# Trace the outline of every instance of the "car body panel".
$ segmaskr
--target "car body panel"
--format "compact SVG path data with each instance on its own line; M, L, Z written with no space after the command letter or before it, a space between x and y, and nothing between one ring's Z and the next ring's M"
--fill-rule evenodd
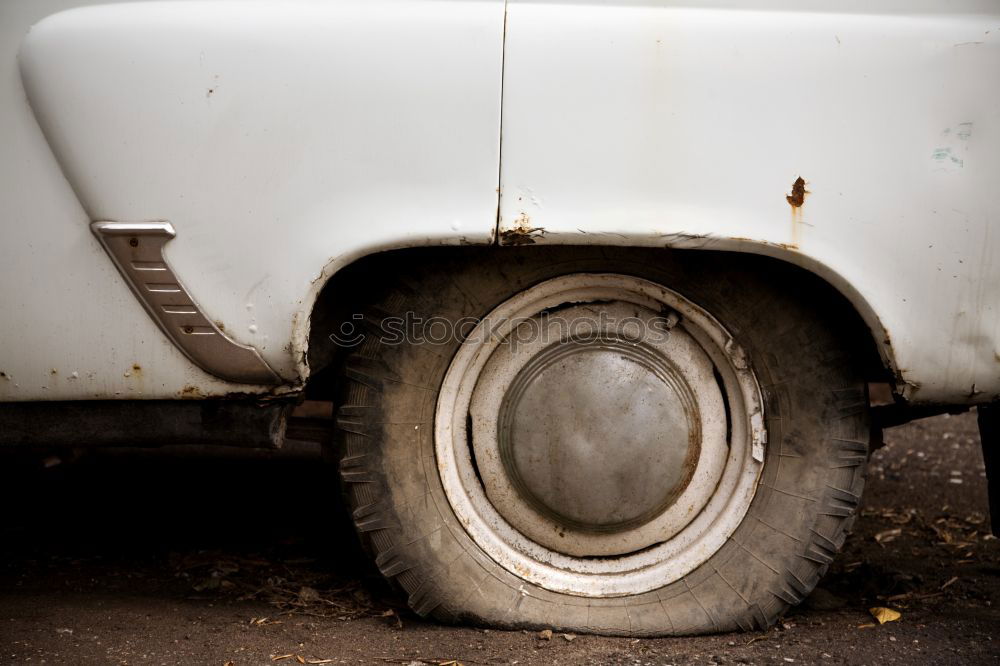
M240 390L198 369L160 333L119 275L89 228L90 219L59 166L27 102L18 67L18 52L30 27L47 16L77 5L86 4L86 0L9 0L0 4L0 150L0 379L0 400L123 399L155 395L178 397Z
M694 3L664 2L544 2L509 0L505 49L500 239L512 242L667 246L752 252L775 256L815 271L845 293L873 329L886 361L894 359L903 395L915 401L944 402L993 399L1000 393L1000 261L1000 187L1000 87L990 82L1000 81L1000 4L977 2L941 3L886 2L852 3L814 2ZM794 184L804 179L796 202Z
M0 136L10 148L0 159L0 401L207 397L299 391L306 379L311 310L328 277L359 257L386 249L425 245L499 242L661 246L759 253L789 261L822 276L850 300L868 324L900 391L911 401L956 404L988 401L1000 395L1000 271L995 223L1000 210L1000 88L1000 6L983 0L842 2L824 0L684 3L565 0L348 0L124 2L72 9L79 0L9 0L0 7ZM281 387L233 383L199 369L156 327L89 230L94 221L128 223L169 222L176 231L163 256L206 315L239 344L252 347L281 376Z
M79 260L101 265L101 279L91 279L89 290L113 291L130 300L107 257L97 256L87 235L89 220L137 223L166 220L176 229L176 237L165 249L165 258L205 313L238 343L254 347L290 388L307 377L303 348L314 287L328 266L381 247L491 241L496 222L503 14L501 0L345 0L336 2L143 2L80 8L54 14L34 26L20 49L20 70L32 108L86 215L74 235L89 251ZM81 322L71 343L76 349L127 348L138 338L158 345L163 338L130 303L130 315L110 323L88 300L38 299L33 305ZM41 393L35 366L56 367L61 373L76 366L45 360L49 349L34 343L29 359L3 359L21 386L0 384L0 399L93 398L88 382L61 383ZM271 389L191 377L183 355L168 363L155 358L156 380L142 395L167 398L194 384L203 396ZM29 225L3 225L7 247L39 244L64 220L34 219ZM102 397L119 395L103 386Z

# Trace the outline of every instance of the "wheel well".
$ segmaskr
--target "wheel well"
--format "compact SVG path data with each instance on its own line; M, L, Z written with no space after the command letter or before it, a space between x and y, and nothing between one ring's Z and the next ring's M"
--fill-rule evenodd
M458 260L476 261L491 253L503 253L512 262L553 261L579 251L600 252L608 256L630 253L655 255L665 261L674 261L689 265L696 263L720 271L753 271L771 275L799 293L808 296L811 303L828 311L839 324L841 338L862 370L867 381L894 383L893 373L880 353L879 332L872 329L849 299L829 282L811 271L786 261L767 256L731 251L620 247L526 245L517 247L484 246L411 248L385 251L365 256L344 267L330 278L317 296L311 316L307 359L311 372L306 387L306 399L329 400L334 399L336 370L346 348L331 338L331 334L364 326L354 316L386 290L401 288L395 278L404 266Z

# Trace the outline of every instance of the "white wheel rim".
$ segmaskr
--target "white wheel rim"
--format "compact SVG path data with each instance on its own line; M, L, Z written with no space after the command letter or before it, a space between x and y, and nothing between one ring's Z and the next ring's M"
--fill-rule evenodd
M510 298L485 317L461 345L448 370L438 398L435 426L435 450L440 477L449 503L466 532L488 556L515 576L553 591L588 597L611 597L640 594L681 579L719 550L746 515L762 468L766 439L760 390L743 351L712 316L677 293L646 280L617 274L572 274L543 282ZM597 326L603 355L636 356L644 366L656 365L652 357L662 358L672 368L655 375L689 387L677 389L688 420L699 436L697 455L690 453L694 471L676 487L676 496L633 526L594 529L547 514L511 480L510 436L497 415L504 409L520 409L518 380L529 366L532 379L564 362L564 346L579 345L579 338L559 337L563 344L541 341L513 344L526 322L541 320L541 314L559 306L581 322L578 309L587 305L619 316L625 307L642 314L669 312L676 322L665 342L655 344L631 338L612 328L619 319ZM721 422L718 416L723 393L728 404L729 420ZM715 396L705 377L707 363L716 382ZM583 347L572 359L590 359ZM470 447L469 420L474 437ZM564 533L555 538L553 528Z

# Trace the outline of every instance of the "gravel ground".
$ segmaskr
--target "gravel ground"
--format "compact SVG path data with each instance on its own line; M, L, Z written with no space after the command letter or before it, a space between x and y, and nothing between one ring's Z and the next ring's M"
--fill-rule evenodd
M316 461L180 459L149 453L93 454L45 468L36 457L7 453L0 458L0 492L5 513L0 532L0 664L290 664L306 663L465 664L789 664L1000 663L1000 542L988 536L985 479L974 414L929 419L886 432L887 447L875 453L862 517L844 552L811 598L770 632L676 639L618 639L448 627L423 621L406 611L358 552L330 469ZM901 612L899 620L876 626L868 608L884 606Z

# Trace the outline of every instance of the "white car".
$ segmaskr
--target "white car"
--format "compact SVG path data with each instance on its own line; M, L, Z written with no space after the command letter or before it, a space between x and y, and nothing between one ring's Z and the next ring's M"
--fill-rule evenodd
M383 573L398 583L416 612L443 620L641 636L763 628L808 594L839 551L858 511L869 450L885 425L998 400L1000 388L1000 7L995 0L749 0L301 0L115 2L98 6L85 0L3 0L0 20L0 444L62 446L187 442L280 447L287 438L313 436L335 450L358 529ZM979 412L987 434L998 422L988 406Z

